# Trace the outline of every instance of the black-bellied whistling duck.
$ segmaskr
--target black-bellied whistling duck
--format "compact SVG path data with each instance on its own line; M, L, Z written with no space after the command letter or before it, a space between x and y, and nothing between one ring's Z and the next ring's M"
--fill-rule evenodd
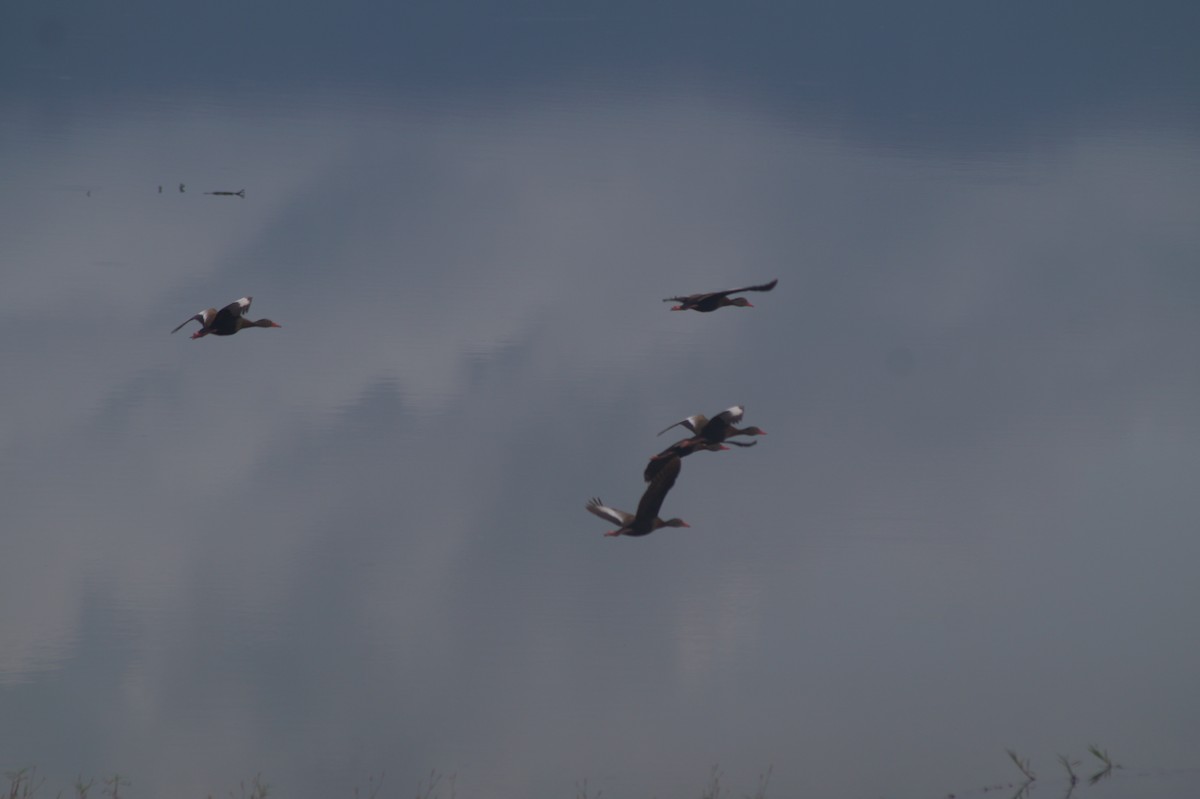
M675 483L680 471L681 463L680 458L676 457L667 461L643 493L635 515L606 506L602 502L599 498L593 498L586 504L586 509L595 515L612 523L620 525L619 529L607 532L605 536L643 536L663 527L691 527L680 518L674 518L664 521L658 515L666 495Z
M707 442L697 436L676 442L661 452L651 457L643 473L644 481L650 483L672 459L679 459L701 450L715 451L728 450L729 448L720 443Z
M767 283L722 291L666 298L663 302L677 302L681 304L671 308L672 311L693 310L701 312L710 312L726 306L753 307L747 299L740 297L732 298L728 295L749 291L771 291L776 285L779 279L774 279Z
M212 308L205 309L186 320L171 332L176 332L189 322L200 321L201 329L193 333L191 338L195 339L211 334L221 336L233 335L242 329L252 327L277 328L282 326L268 319L249 320L243 315L248 311L253 297L246 296L232 303L219 310Z
M739 429L735 425L741 421L744 415L744 406L736 405L721 412L711 419L699 414L688 417L659 432L658 436L677 426L684 426L699 438L709 443L727 443L742 447L753 446L754 442L749 443L735 442L728 439L734 436L754 436L765 435L765 431L755 426Z

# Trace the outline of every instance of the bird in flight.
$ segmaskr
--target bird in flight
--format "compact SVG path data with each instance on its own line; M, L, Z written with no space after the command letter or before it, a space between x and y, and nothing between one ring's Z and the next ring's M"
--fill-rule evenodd
M198 321L202 327L190 337L196 339L211 334L221 336L233 335L242 329L250 327L282 327L270 319L249 320L244 317L250 306L253 298L248 296L239 299L221 309L209 308L199 312L182 323L170 332L175 333L191 321Z
M671 311L693 310L701 312L710 312L726 306L753 307L749 300L742 297L731 298L729 295L750 291L770 291L778 284L778 279L774 279L767 283L722 291L665 298L663 302L677 302L681 304L671 307Z
M729 443L739 446L751 446L756 442L746 443L730 441L732 436L754 436L765 435L765 431L755 426L744 428L735 427L741 422L745 411L744 406L735 405L721 412L710 419L700 414L693 415L671 425L658 433L660 435L677 426L684 426L699 439L709 444Z
M605 506L599 498L593 498L586 505L587 510L597 516L619 526L619 528L605 533L606 536L644 536L663 527L691 527L688 523L677 517L664 521L658 515L666 495L675 483L681 468L680 458L675 457L668 460L651 482L644 492L639 502L636 515Z

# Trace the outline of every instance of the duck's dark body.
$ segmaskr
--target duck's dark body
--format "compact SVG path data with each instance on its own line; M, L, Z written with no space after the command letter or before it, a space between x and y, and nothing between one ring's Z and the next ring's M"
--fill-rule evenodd
M674 459L678 460L700 450L718 451L729 449L721 443L711 443L697 437L679 440L659 453L651 457L643 473L644 481L649 483Z

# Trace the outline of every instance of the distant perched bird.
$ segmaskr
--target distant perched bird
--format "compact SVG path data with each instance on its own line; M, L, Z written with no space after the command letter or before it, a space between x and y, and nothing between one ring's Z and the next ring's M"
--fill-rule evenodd
M715 451L728 450L723 444L706 442L698 437L693 437L676 442L661 452L651 457L644 471L643 476L645 482L651 482L672 459L679 459L701 450ZM751 444L740 446L751 446Z
M605 536L643 536L663 527L691 527L680 518L673 518L665 521L657 516L666 495L675 483L680 471L681 462L677 456L668 460L644 492L638 506L636 515L605 506L599 498L593 498L586 504L586 509L595 515L612 523L620 525L619 529L607 532Z
M209 308L199 312L182 323L170 332L175 333L190 321L200 321L201 329L192 334L191 338L195 339L211 334L221 336L233 335L242 329L250 327L282 327L269 319L261 319L253 321L246 319L244 315L250 307L253 298L248 296L231 303L218 311L214 308Z
M688 417L659 432L658 436L677 426L684 426L702 440L708 443L728 443L738 446L752 446L754 442L748 444L728 440L733 436L754 436L765 435L765 431L755 426L739 429L735 425L741 421L744 415L744 406L735 405L719 413L711 419L699 414Z
M747 299L740 297L731 299L728 295L749 291L771 291L776 285L779 279L774 279L768 283L723 291L665 298L663 302L679 302L680 304L671 308L672 311L693 310L701 312L710 312L726 306L753 307Z

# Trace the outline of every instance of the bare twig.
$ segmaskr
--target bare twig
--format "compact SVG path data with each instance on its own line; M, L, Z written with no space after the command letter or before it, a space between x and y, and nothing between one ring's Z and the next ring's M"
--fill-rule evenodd
M418 786L417 799L439 799L441 793L437 790L445 775L439 772L435 769L431 769L429 776L429 783L427 787L424 787L424 782L419 782ZM449 792L449 799L455 799L456 793L456 774L451 774L446 780Z
M576 783L576 799L599 799L603 794L602 790L593 796L590 796L588 792L588 783L586 778L581 781Z
M131 783L126 779L122 778L118 773L114 773L112 777L104 780L104 788L103 793L113 799L120 799L119 791L123 787L128 787Z
M10 782L8 794L8 799L31 799L44 785L46 778L37 779L37 767L23 768L18 770L5 772L5 776Z
M1010 799L1027 799L1031 789L1033 782L1032 780L1027 780L1018 786L1017 790Z
M77 775L74 787L76 792L77 799L87 799L87 795L89 791L93 786L95 782L94 776L85 783L83 780L81 775Z
M261 780L261 773L257 773L251 780L249 786L249 792L247 792L247 785L244 780L239 783L240 799L266 799L270 791L270 786ZM230 791L230 795L231 799L239 799Z
M1102 751L1096 744L1092 744L1087 747L1089 753L1104 763L1109 768L1120 768L1120 766L1114 764L1106 749Z
M1026 777L1028 781L1032 781L1036 780L1036 775L1031 769L1030 764L1028 759L1024 760L1020 759L1016 752L1010 749L1006 749L1007 754L1013 762Z
M1071 761L1066 756L1059 754L1058 759L1060 763L1065 769L1067 771L1070 783L1073 787L1078 782L1078 775L1074 772L1073 767L1079 765L1079 761Z
M1122 768L1122 766L1115 764L1106 750L1102 750L1096 745L1092 744L1087 747L1089 753L1091 754L1103 763L1103 768L1088 777L1089 785L1094 785L1110 775L1114 768Z

